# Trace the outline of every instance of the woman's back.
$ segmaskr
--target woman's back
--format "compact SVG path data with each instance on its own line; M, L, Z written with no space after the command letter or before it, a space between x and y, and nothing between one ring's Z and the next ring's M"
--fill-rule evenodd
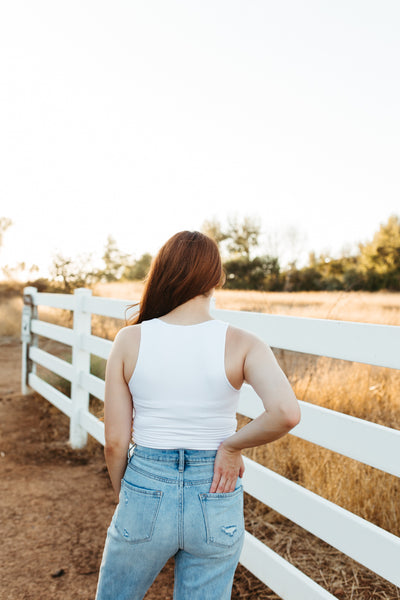
M133 437L136 443L147 447L164 448L217 449L220 443L235 432L237 424L236 414L240 391L232 386L227 377L225 369L225 351L228 323L213 318L193 325L180 325L168 323L158 317L141 323L140 340L136 363L128 384L132 396L134 408Z

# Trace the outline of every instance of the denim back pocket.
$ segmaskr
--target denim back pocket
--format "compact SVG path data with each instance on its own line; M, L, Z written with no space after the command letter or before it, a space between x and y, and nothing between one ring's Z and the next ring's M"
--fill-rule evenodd
M244 531L243 496L243 485L241 485L232 492L224 493L199 493L199 497L203 514L206 534L206 543L213 545L227 547L234 545L241 538Z
M152 490L136 486L127 482L123 479L121 483L121 488L115 521L115 527L122 537L128 542L135 543L150 541L152 537L162 498L164 492L157 490Z

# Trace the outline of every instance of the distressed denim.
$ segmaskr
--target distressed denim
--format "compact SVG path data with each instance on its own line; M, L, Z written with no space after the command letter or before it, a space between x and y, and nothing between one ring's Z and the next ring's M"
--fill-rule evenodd
M216 450L156 449L135 445L122 480L119 501L109 526L99 575L96 600L141 600L169 558L175 556L174 587L173 600L230 600L234 574L238 563L244 540L243 491L242 479L238 477L234 491L227 493L209 493L212 480Z

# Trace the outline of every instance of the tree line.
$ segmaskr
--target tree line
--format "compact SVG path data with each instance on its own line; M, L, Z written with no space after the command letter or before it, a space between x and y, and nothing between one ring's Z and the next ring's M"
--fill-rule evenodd
M226 275L225 289L274 291L343 290L359 290L376 291L384 289L400 291L400 217L392 214L386 223L382 223L369 242L358 244L355 253L344 252L338 257L333 257L326 253L309 252L307 266L297 267L297 258L292 258L284 267L276 250L261 250L261 224L260 219L248 216L241 219L229 217L225 225L216 219L203 221L201 230L214 239L219 246ZM103 251L101 267L94 268L91 256L81 255L74 259L59 253L53 259L50 280L37 280L29 283L43 289L51 288L70 293L75 287L88 286L101 282L144 280L153 258L149 252L137 258L120 250L115 239L109 234ZM2 217L0 221L0 246L4 230L10 226L10 221Z
M326 253L317 254L313 252L309 252L307 265L299 268L293 258L285 268L281 268L279 257L270 253L255 253L259 246L260 224L254 219L246 218L239 223L231 220L228 227L224 229L218 221L205 221L204 232L212 236L220 246L227 242L226 249L228 253L224 263L227 279L225 287L232 289L240 289L274 291L345 290L357 290L376 291L384 289L396 291L400 291L400 219L398 215L391 215L386 223L381 224L369 242L357 244L357 251L352 254L344 251L340 257L333 257Z

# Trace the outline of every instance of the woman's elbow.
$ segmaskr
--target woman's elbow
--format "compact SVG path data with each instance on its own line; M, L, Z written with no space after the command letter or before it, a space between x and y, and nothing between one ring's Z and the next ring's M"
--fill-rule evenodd
M299 403L297 401L296 403L288 412L287 419L287 423L290 429L291 429L300 423L301 416L301 412Z
M129 442L124 442L126 441L121 439L117 439L109 438L111 439L106 439L104 447L104 454L110 456L110 455L121 454L128 451L127 450L129 446Z
M299 404L296 399L294 403L291 403L291 405L283 408L282 411L282 419L286 428L289 430L293 428L298 425L301 419L301 412Z

